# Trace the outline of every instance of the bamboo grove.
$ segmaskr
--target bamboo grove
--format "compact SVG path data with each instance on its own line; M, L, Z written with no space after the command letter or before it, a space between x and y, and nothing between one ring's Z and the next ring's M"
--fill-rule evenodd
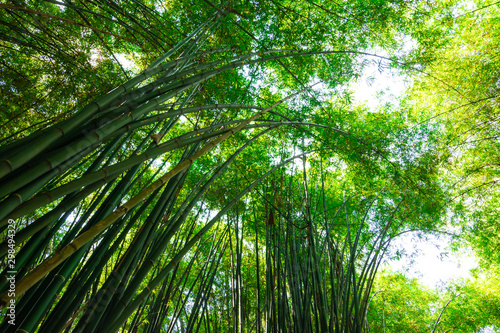
M382 115L353 105L345 88L368 64L376 64L380 70L392 68L440 82L437 74L421 68L434 60L430 51L401 52L398 37L410 33L431 49L439 47L444 32L426 24L433 9L418 1L339 2L289 1L224 2L198 1L46 1L13 1L0 5L0 43L2 51L3 133L0 149L0 228L5 236L1 244L0 305L6 315L0 326L0 332L365 332L379 324L373 311L378 311L374 281L395 237L408 232L434 232L445 226L452 191L441 185L440 165L449 155L431 150L442 135L436 123L419 124L420 118L406 120L420 126L418 137L427 142L421 149L407 147L413 131L396 111ZM429 331L437 328L451 310L443 310ZM136 69L125 66L121 54L132 57ZM15 326L7 314L15 303ZM381 55L369 50L383 48Z

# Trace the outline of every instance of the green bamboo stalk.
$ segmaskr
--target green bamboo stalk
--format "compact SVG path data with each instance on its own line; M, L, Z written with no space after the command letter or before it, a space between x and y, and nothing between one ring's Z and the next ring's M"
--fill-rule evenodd
M8 156L8 151L13 147L19 147L21 141L12 145L8 145L2 148L2 153L9 157L9 160L5 159L0 162L0 179L21 166L28 161L35 157L45 149L67 133L86 121L102 109L109 107L110 102L114 101L117 97L126 92L141 82L155 74L154 69L180 47L190 40L192 35L190 35L179 43L172 52L168 52L155 61L148 69L115 89L109 93L97 99L82 109L71 118L56 125L45 131L44 135L37 134L38 138L31 142L32 149L23 152L23 154L19 154ZM22 143L32 140L27 138ZM197 29L194 34L198 33Z
M269 130L266 130L253 137L252 139L248 141L241 147L222 165L221 165L208 181L203 186L193 199L187 198L185 202L191 201L187 206L184 204L179 208L177 212L171 219L176 223L171 223L168 228L166 228L161 238L161 245L156 247L156 248L148 257L144 265L140 268L133 281L129 285L124 295L120 301L120 304L127 304L133 296L142 281L151 267L152 263L164 252L169 240L180 227L195 204L206 191L212 183L237 156L250 144L259 137L267 132Z
M124 240L131 228L136 222L135 218L131 218L111 247L106 249L114 237L112 233L106 235L104 242L101 242L79 274L73 278L59 302L51 312L50 316L46 319L40 328L38 332L60 332L77 307L80 307L83 299L89 291L90 287L100 276L103 268L109 258L103 257L108 253L113 253L121 242ZM140 215L146 208L145 206L139 208L135 215Z
M139 76L120 86L107 95L100 98L90 104L79 112L74 117L56 125L49 129L41 136L29 145L33 148L28 150L23 150L24 154L18 154L11 156L9 160L2 160L0 163L0 179L20 167L25 163L35 157L56 140L64 135L64 133L69 131L81 124L89 118L101 108L107 106L108 102L120 94L124 92L129 88L146 79L145 77ZM11 147L5 147L6 150Z
M260 300L260 275L259 252L259 248L258 237L257 218L255 210L255 205L253 208L254 219L255 237L255 246L256 268L256 288L257 286L256 293L256 312L257 310L256 316L256 331L257 333L261 333L261 323Z
M44 315L50 308L57 294L64 285L69 276L80 262L80 258L90 246L89 243L74 254L76 259L67 261L59 271L52 282L47 289L44 290L42 294L38 297L36 302L20 324L20 330L27 332L32 331L35 327L42 320ZM108 233L113 232L110 228Z
M90 265L93 267L99 263L99 259L103 256L104 252L107 248L106 244L110 242L109 232L107 237L108 241L100 243L98 249L94 252L92 256L89 260L87 266ZM100 272L100 269L87 269L88 270L81 271L79 275L80 276L86 272L94 272L92 273ZM122 232L120 237L123 239L127 233L126 230ZM72 292L75 292L79 290L79 288L71 288ZM134 222L133 220L131 223L129 223L127 228L130 228ZM127 179L123 179L121 182L128 183ZM119 241L119 240L115 242L114 248L116 247ZM87 281L87 285L92 282L91 280ZM101 262L101 266L104 265L105 261ZM83 295L87 292L85 289ZM113 252L113 248L109 251ZM63 320L62 324L66 323ZM130 213L126 215L128 215L132 212L128 212ZM99 276L96 273L95 275ZM51 332L54 330L50 330Z
M47 172L63 163L75 154L85 149L95 147L99 144L102 138L115 131L143 114L152 110L160 103L173 97L184 90L193 87L189 85L181 88L177 91L163 95L147 102L133 112L116 120L113 122L87 135L83 138L52 154L47 158L32 168L22 173L18 174L13 178L6 182L0 191L0 198L9 194L28 183L37 177Z
M98 234L105 229L128 211L141 202L157 188L161 186L168 180L192 164L197 159L205 154L218 144L242 129L246 125L280 104L281 104L302 92L302 90L283 99L269 107L261 111L219 137L206 145L187 160L179 164L151 185L144 189L114 212L81 235L63 249L59 251L35 269L28 275L24 279L20 281L16 287L19 296L22 294L45 275L84 244L89 242ZM4 293L0 298L0 309L6 306L11 299Z
M21 188L20 188L18 192L12 194L8 197L1 203L0 216L0 220L4 219L9 213L25 201L39 190L52 179L57 176L61 174L65 171L73 167L84 156L92 149L86 149L79 154L74 156L65 163L64 163L59 167L51 170L43 175L37 179L33 178L32 182L27 181L27 185Z
M196 317L198 316L202 303L203 299L207 297L206 294L210 293L213 281L216 275L217 269L223 256L227 244L227 240L225 236L220 237L218 241L215 241L215 233L214 236L214 241L211 248L204 265L200 271L201 282L193 305L191 308L191 312L187 322L187 331L190 332L194 331L194 327L196 323ZM219 254L214 258L213 258L215 254ZM219 250L220 246L223 249Z
M274 167L263 175L254 181L243 190L234 198L212 219L194 236L189 240L170 262L148 285L123 311L116 311L118 315L117 319L112 323L108 322L108 324L102 328L105 331L114 331L119 328L135 309L140 305L150 292L156 288L156 287L182 259L187 252L212 228L215 223L231 209L233 205L254 188L260 182L276 170L297 158L309 153L307 152L295 156L282 162Z
M174 288L174 295L169 295L170 299L174 300L176 292L180 294L180 295L174 307L172 316L171 317L171 323L167 329L167 333L170 333L174 328L175 323L179 318L181 310L180 309L185 306L189 296L192 292L193 284L191 286L188 292L185 292L187 281L187 277L191 274L191 270L196 259L201 251L201 247L198 247L192 258L189 262L181 277ZM181 304L182 300L182 295L186 294L185 302ZM180 284L183 280L184 282L181 287ZM176 268L179 266L177 264Z
M76 207L77 203L81 201L81 197L85 197L99 188L101 184L95 184L94 187L87 188L73 198L63 202L56 208L25 228L16 233L15 238L17 244L20 244L29 238L33 239L32 235L36 235L36 241L40 241L43 239L42 235L50 230L52 224L58 221L58 217L63 213L71 212ZM19 271L21 267L25 266L28 259L36 248L35 244L28 246L23 246L22 250L16 256L16 271ZM6 241L0 245L2 257L7 253L8 247ZM1 291L7 286L2 282L0 286ZM39 233L43 230L46 230L41 234Z
M153 148L142 154L136 155L124 161L115 164L109 167L103 167L98 171L92 172L55 189L42 194L26 202L10 213L10 218L15 219L22 216L59 198L67 194L73 193L74 191L79 189L83 186L87 186L97 182L107 183L118 176L122 172L127 170L134 166L147 160L152 159L164 153L205 139L210 137L227 131L227 130L213 134L209 134L179 143L177 138L168 141L155 148ZM0 226L7 225L8 219L0 220ZM187 137L195 134L199 131L192 131Z
M112 292L118 288L119 283L121 283L126 276L126 271L136 263L137 259L137 254L144 252L140 249L147 243L147 238L150 231L158 222L154 221L159 219L162 209L172 197L176 190L182 183L183 177L176 177L179 179L174 178L168 183L155 207L143 225L124 255L121 259L112 273L111 278L106 281L100 292L92 301L92 303L101 307L106 307L112 299L109 296L107 302L103 301L102 298L106 292ZM87 327L87 321L91 319L94 326L97 324L103 312L94 313L94 308L87 310L83 315L77 327L79 330L91 331L92 327ZM151 195L143 205L144 209L153 199ZM158 188L155 193L159 192Z
M29 312L25 315L25 319L20 325L30 331L41 320L44 313L48 308L56 294L63 286L69 275L73 272L81 257L85 251L79 251L79 254L72 256L71 260L67 260L63 267L59 270L59 274L55 277L60 277L60 279L56 279L50 283L48 287L44 288L39 297L36 298L38 303L35 308L28 309ZM98 220L100 216L108 214L120 199L126 186L130 186L130 179L131 175L137 172L137 168L133 170L119 183L101 206L89 223L90 226L93 220ZM103 255L103 249L107 248L107 244L111 241L114 236L113 232L110 229L107 233L106 241L101 242L98 248L98 250L93 253L93 257ZM90 243L82 248L89 248ZM115 224L114 230L118 230ZM70 232L65 235L67 236L72 233ZM93 264L99 261L90 263Z
M56 166L68 157L68 153L66 149L58 155L53 155L42 164L45 167L39 167L34 170L30 170L29 175L18 176L17 178L12 180L3 187L4 192L8 193L13 191L24 183L29 179L34 177ZM93 143L97 144L101 137L105 136L105 133L113 132L114 128L127 124L133 116L131 115L128 117L121 117L118 122L114 122L112 127L111 123L106 129L102 129L95 131L95 135L87 136L83 141L81 140L71 145L69 150L77 150ZM244 65L244 60L233 64L227 65L223 68L214 70L205 74L203 73L194 77L196 79L194 82L199 83L220 72ZM152 101L147 102L144 106L134 111L134 114L141 114L150 111L153 104L162 102L160 101L172 97L168 94L161 97L158 97ZM260 59L248 61L247 63L257 63L263 61L267 61L281 57L294 56L298 54L293 54L291 55L287 55L277 56L265 59ZM192 78L188 80L181 80L181 85L180 89L186 89L194 83ZM331 51L337 53L342 51ZM319 52L312 52L315 54ZM185 82L191 82L189 84Z

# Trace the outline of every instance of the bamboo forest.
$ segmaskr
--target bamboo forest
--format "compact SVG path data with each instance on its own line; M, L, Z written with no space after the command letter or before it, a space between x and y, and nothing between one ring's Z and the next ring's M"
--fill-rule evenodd
M273 332L350 333L365 332L500 333L500 220L500 68L500 1L484 0L0 0L0 304L2 333L115 332Z

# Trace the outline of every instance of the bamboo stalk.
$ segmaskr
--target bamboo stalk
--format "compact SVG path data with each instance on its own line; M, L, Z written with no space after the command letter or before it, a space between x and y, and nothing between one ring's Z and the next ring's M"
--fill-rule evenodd
M15 286L19 297L44 276L86 243L90 242L95 236L105 229L128 211L141 202L155 190L171 178L192 164L197 159L205 154L217 145L240 130L246 125L280 104L281 104L302 92L302 90L283 99L253 116L206 145L187 160L179 164L151 185L144 189L114 212L78 237L67 246L56 253L35 269ZM10 297L5 293L0 296L0 309L6 306L10 301Z
M140 305L145 298L182 259L184 256L212 227L229 209L246 194L252 190L255 186L272 173L279 168L293 160L305 154L304 153L286 160L274 167L249 185L236 196L212 219L194 236L192 237L174 257L170 262L148 285L118 316L116 320L112 323L109 322L103 329L103 331L114 331L119 328L122 324L130 315L134 311L136 307Z

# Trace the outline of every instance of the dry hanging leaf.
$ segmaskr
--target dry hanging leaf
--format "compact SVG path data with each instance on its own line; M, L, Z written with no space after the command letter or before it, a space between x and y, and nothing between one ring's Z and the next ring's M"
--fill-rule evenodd
M153 134L149 136L154 140L152 141L156 142L154 143L158 145L164 135L164 134L160 133L162 134Z

